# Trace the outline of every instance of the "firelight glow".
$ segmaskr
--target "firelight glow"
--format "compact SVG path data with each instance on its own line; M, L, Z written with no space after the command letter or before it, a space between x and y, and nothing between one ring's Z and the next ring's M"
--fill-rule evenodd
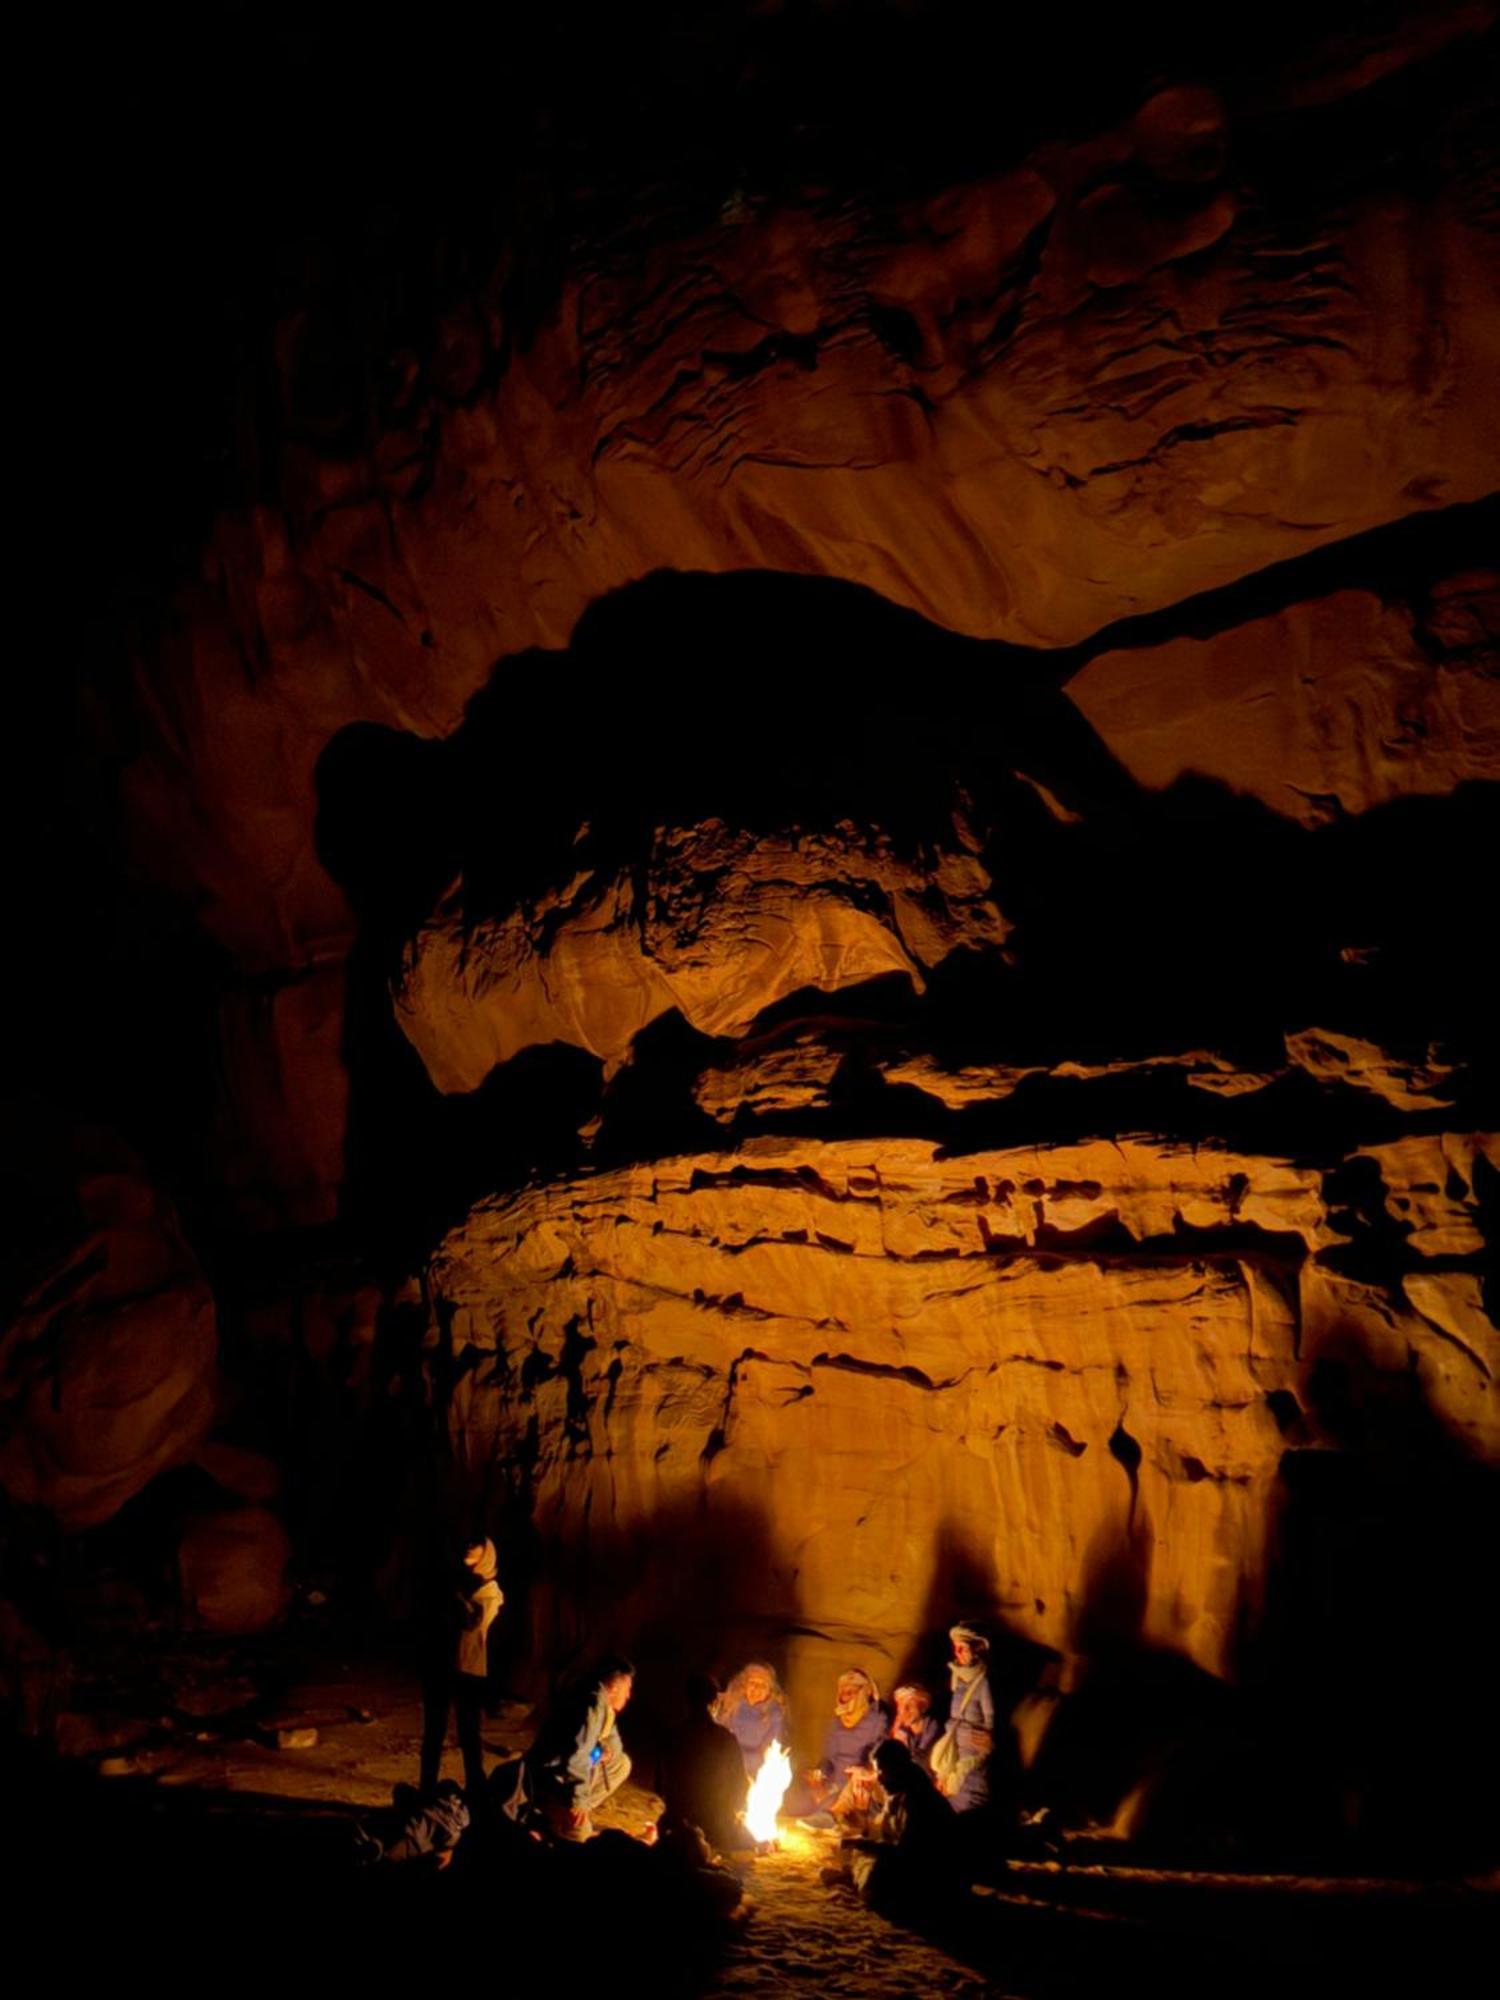
M770 1746L756 1775L749 1788L746 1804L741 1816L748 1831L757 1842L773 1842L777 1836L777 1814L790 1783L792 1774L791 1760L786 1747L777 1741Z

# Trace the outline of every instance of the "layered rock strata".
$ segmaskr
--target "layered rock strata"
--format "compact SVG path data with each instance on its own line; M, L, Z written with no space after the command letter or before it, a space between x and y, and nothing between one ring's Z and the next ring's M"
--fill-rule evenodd
M1479 1303L1475 1179L1500 1162L1495 1139L1452 1135L1372 1153L1387 1208L1420 1257L1447 1260L1441 1280L1412 1268L1399 1289L1339 1269L1356 1224L1316 1166L1150 1138L945 1157L921 1142L752 1142L734 1153L675 1159L483 1203L442 1243L428 1277L457 1373L449 1420L464 1464L514 1478L539 1544L532 1641L553 1659L609 1630L662 1655L768 1644L785 1653L804 1717L818 1714L839 1663L857 1659L888 1680L918 1657L924 1633L966 1598L1016 1635L1068 1656L1088 1652L1120 1562L1141 1566L1133 1640L1228 1675L1257 1624L1272 1562L1283 1454L1335 1442L1319 1407L1332 1369L1356 1403L1410 1395L1466 1455L1500 1457L1500 1336Z

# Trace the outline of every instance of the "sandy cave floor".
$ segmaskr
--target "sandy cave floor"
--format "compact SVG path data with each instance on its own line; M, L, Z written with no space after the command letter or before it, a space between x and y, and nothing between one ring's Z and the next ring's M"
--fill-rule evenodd
M158 1786L220 1796L229 1811L233 1798L294 1801L339 1814L388 1804L394 1785L415 1779L423 1719L415 1683L399 1672L325 1662L270 1704L251 1736L234 1721L235 1703L253 1683L225 1657L219 1678L211 1655L177 1700L204 1709L200 1728L184 1727L100 1763L117 1781L149 1777ZM706 1996L844 1994L896 2000L915 1995L981 1996L1003 1990L938 1947L868 1911L851 1892L824 1886L820 1873L836 1857L837 1839L792 1829L784 1851L736 1864L755 1908L730 1941L723 1966L705 1989ZM522 1751L531 1739L531 1717L520 1704L503 1705L484 1725L484 1743L494 1762ZM600 1814L599 1823L638 1832L661 1811L660 1798L632 1782ZM308 1747L276 1748L276 1730L316 1728L318 1741ZM462 1780L461 1759L450 1740L442 1774Z
M1216 1992L1313 1991L1357 1977L1363 1993L1406 1990L1425 1965L1462 1960L1467 1936L1494 1938L1500 1907L1493 1885L1333 1882L1153 1869L1110 1858L1001 1867L966 1900L959 1930L945 1929L942 1943L888 1922L821 1875L836 1856L837 1840L793 1829L783 1851L737 1864L755 1908L697 1990L707 1996L813 1994L899 2000L911 1995L1006 1995L1025 2000L1097 1993L1101 1986L1147 1982L1159 1993L1200 1992L1209 1965ZM93 1840L78 1862L111 1879L130 1908L130 1856L137 1848L136 1884L176 1880L185 1903L226 1880L238 1910L299 1903L337 1939L340 1907L353 1876L349 1829L363 1813L388 1804L394 1785L415 1780L422 1717L415 1679L404 1662L321 1644L296 1649L213 1646L123 1649L71 1690L62 1738L77 1785L58 1812L64 1843ZM443 1922L445 1890L419 1866L393 1894L416 1941ZM531 1710L501 1702L483 1730L491 1762L517 1754L531 1738ZM638 1832L660 1809L654 1794L632 1783L601 1813L599 1822ZM544 1992L546 1981L519 1972L508 1991ZM444 1774L462 1777L457 1749L449 1745Z

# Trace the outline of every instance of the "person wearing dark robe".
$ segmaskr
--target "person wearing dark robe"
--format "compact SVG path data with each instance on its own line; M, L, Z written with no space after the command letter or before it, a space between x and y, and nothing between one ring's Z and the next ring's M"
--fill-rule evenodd
M887 1719L874 1678L862 1669L850 1667L839 1676L833 1715L825 1736L823 1758L817 1766L804 1773L782 1809L787 1814L804 1818L810 1825L826 1827L856 1823L868 1809L875 1779L870 1755L886 1733Z
M742 1745L716 1718L724 1698L706 1675L690 1678L685 1713L662 1756L658 1785L668 1817L697 1827L714 1849L726 1852L743 1851L755 1845L740 1816L747 1802L748 1786Z
M437 1621L438 1630L429 1635L429 1655L423 1677L424 1728L420 1764L420 1790L425 1797L434 1794L438 1783L450 1709L455 1715L467 1789L472 1799L480 1796L484 1780L481 1712L488 1688L488 1633L504 1600L496 1578L497 1554L493 1541L480 1536L463 1547L459 1567Z
M669 1812L660 1819L655 1850L660 1866L687 1881L713 1916L733 1922L747 1914L751 1903L738 1876L723 1864L697 1824L679 1818Z
M908 1683L896 1688L893 1695L894 1714L889 1733L891 1740L901 1742L917 1764L925 1770L929 1768L931 1752L943 1729L931 1712L932 1698L929 1690L921 1683Z
M355 1828L355 1857L363 1864L391 1863L430 1858L438 1869L446 1865L470 1821L470 1813L457 1784L449 1779L438 1784L427 1798L405 1785L396 1785L391 1806Z
M735 1675L714 1704L714 1719L731 1734L740 1747L746 1779L753 1780L773 1742L790 1743L790 1728L787 1704L773 1668L762 1662L750 1662Z
M938 1788L956 1812L963 1813L987 1804L990 1796L990 1766L995 1744L995 1706L988 1676L989 1645L986 1636L975 1626L962 1622L949 1629L954 1654L950 1668L951 1696L947 1725L931 1751L931 1769Z
M870 1904L888 1914L900 1916L915 1911L927 1912L955 1892L959 1876L957 1839L959 1823L925 1771L916 1763L904 1742L893 1735L874 1749L874 1766L881 1789L888 1801L878 1840L857 1842L851 1870L855 1885Z

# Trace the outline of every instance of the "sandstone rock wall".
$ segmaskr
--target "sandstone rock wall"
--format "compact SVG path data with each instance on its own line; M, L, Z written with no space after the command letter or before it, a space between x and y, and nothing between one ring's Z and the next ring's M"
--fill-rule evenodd
M359 385L329 374L330 329L314 307L289 315L274 349L282 415L266 505L220 521L165 642L138 670L146 730L127 784L139 855L197 905L205 928L248 970L304 967L348 943L350 915L313 846L314 766L329 737L358 719L437 736L453 727L500 657L563 644L589 601L655 569L777 569L858 581L956 631L1054 647L1360 529L1487 493L1494 484L1495 267L1482 43L1492 10L1468 5L1395 22L1378 63L1357 35L1300 51L1250 93L1171 84L1116 127L1040 148L1012 171L904 201L808 194L776 205L727 202L715 225L663 241L644 208L638 233L576 243L555 302L523 344L487 282L431 330L430 348L382 357L397 392L380 407L376 435L355 452L325 406ZM1405 91L1398 115L1380 113L1395 78Z
M1165 65L1128 105L1061 87L1046 118L939 173L882 132L880 173L734 175L711 200L671 178L600 203L554 161L559 210L450 282L447 191L425 222L430 271L387 322L319 243L262 348L242 492L142 645L100 751L161 939L188 936L217 1068L186 1033L162 1147L226 1296L246 1406L237 1442L285 1449L302 1529L392 1580L434 1515L429 1392L455 1460L455 1508L487 1517L513 1566L516 1656L537 1680L612 1636L661 1667L767 1648L786 1661L804 1728L847 1657L892 1675L959 1609L1085 1678L1105 1656L1172 1663L1177 1682L1312 1687L1304 1748L1360 1689L1430 1688L1429 1630L1457 1633L1493 1513L1497 1086L1484 902L1497 813L1494 7L1469 1L1263 25L1279 46ZM103 1521L157 1472L194 1458L220 1488L177 1544L178 1575L201 1623L261 1624L284 1604L286 1547L272 1481L218 1447L204 1457L213 1333L206 1285L165 1200L133 1169L96 1176L20 1285L0 1356L0 1472L9 1493L74 1527ZM89 1012L93 931L64 896L48 929ZM171 964L118 954L144 988ZM403 1287L425 1268L426 1320Z
M465 919L460 882L408 947L395 1000L396 1014L440 1090L474 1090L503 1062L527 1046L564 1040L599 1056L612 1073L650 1022L672 1010L705 1035L736 1037L779 1002L806 989L835 991L894 973L921 988L925 971L957 949L997 948L1007 932L984 869L959 836L924 868L895 854L882 831L844 823L827 836L791 831L768 838L712 820L693 828L662 828L644 867L607 875L582 867L564 892L477 924ZM642 874L647 901L638 907Z
M1479 1307L1473 1267L1431 1285L1414 1268L1399 1289L1342 1275L1349 1225L1316 1166L1143 1137L946 1158L920 1142L753 1141L737 1151L619 1170L481 1205L442 1244L428 1277L457 1369L451 1421L460 1458L476 1478L498 1463L520 1481L539 1542L531 1616L535 1653L555 1658L609 1631L663 1659L683 1648L723 1659L752 1644L784 1656L804 1722L822 1711L837 1665L853 1658L887 1681L921 1656L923 1635L965 1609L1069 1658L1089 1655L1118 1613L1111 1576L1121 1562L1141 1568L1130 1638L1230 1676L1258 1625L1277 1531L1280 1464L1290 1447L1334 1448L1320 1401L1330 1367L1346 1375L1355 1402L1414 1397L1465 1454L1500 1458L1500 1335ZM1495 1139L1457 1136L1381 1151L1380 1182L1393 1215L1421 1204L1435 1148L1458 1164L1447 1234L1416 1253L1475 1256L1473 1163L1500 1161Z
M1297 605L1273 618L1248 621L1208 640L1179 639L1160 647L1101 654L1069 683L1069 695L1142 785L1163 788L1188 771L1211 776L1310 826L1403 796L1444 795L1462 783L1493 779L1500 757L1500 581L1492 572L1446 577L1422 607L1349 591Z

